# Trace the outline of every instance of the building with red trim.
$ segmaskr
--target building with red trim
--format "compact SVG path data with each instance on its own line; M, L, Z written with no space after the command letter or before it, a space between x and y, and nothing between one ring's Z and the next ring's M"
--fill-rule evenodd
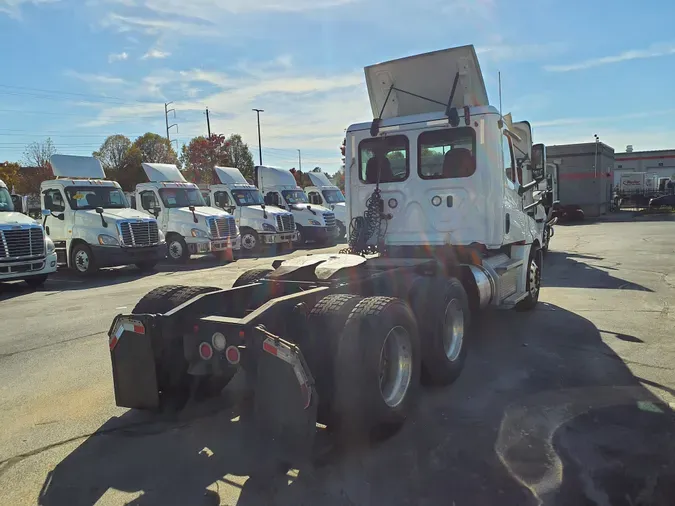
M639 151L633 151L632 146L628 146L626 152L620 153L616 153L615 157L614 180L614 184L617 184L621 173L630 172L646 172L648 177L654 175L660 177L669 177L675 181L675 149L667 150Z

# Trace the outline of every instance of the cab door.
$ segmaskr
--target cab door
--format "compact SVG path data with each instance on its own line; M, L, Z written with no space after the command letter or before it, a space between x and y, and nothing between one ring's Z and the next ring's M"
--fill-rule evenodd
M73 211L69 209L61 189L57 188L50 188L42 191L42 207L51 211L51 215L47 217L44 221L47 233L54 242L58 242L67 241L72 233L73 215Z
M162 232L166 234L168 232L169 218L169 210L164 208L159 198L154 190L141 190L138 195L138 200L140 203L141 210L156 218ZM159 208L159 214L155 216L155 210Z

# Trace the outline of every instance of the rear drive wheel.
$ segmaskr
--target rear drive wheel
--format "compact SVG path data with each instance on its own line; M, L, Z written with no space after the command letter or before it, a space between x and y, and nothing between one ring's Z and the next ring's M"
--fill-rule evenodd
M294 243L296 247L301 247L305 245L306 243L306 238L305 234L304 229L301 225L296 225L297 238L294 242Z
M470 322L470 311L467 293L458 279L439 278L421 278L413 288L410 299L419 325L422 347L422 379L427 383L439 385L447 385L455 381L463 369L467 353L466 341Z
M90 248L87 244L79 243L73 247L71 255L71 264L78 275L83 276L89 275L97 271L95 259Z
M334 375L336 386L334 405L331 415L337 417L342 430L355 435L362 434L381 425L400 425L411 412L417 400L420 372L420 346L417 323L412 311L406 302L396 298L377 296L361 299L349 315L339 340Z
M34 276L27 278L24 280L28 285L29 287L34 288L38 288L43 286L46 281L48 277L47 275L41 275L37 276Z
M161 405L180 409L188 400L192 381L199 381L196 393L200 398L216 395L226 386L233 376L235 372L229 372L224 375L215 376L193 377L188 374L188 364L184 354L182 335L178 333L166 333L159 336L161 341L154 343L156 371ZM144 296L132 310L132 314L163 314L177 307L199 295L220 290L216 287L168 285L156 288Z
M190 253L187 244L182 236L176 234L172 234L167 239L167 251L168 249L167 258L174 263L186 263L190 257Z
M306 360L314 377L319 394L318 421L322 423L331 424L330 412L335 392L335 359L338 349L339 339L349 314L363 298L359 296L350 294L332 294L323 298L313 307L308 316L308 330L306 342L299 343Z
M542 250L533 245L527 265L526 286L527 296L515 306L517 311L528 311L534 309L538 302L541 284L541 276L542 258L543 254Z

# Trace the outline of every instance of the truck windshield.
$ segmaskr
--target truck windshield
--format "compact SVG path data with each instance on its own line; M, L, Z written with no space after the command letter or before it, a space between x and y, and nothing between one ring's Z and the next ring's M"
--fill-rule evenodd
M0 212L10 212L14 211L14 208L11 196L7 189L1 186L0 191Z
M263 198L259 190L255 189L249 189L245 190L232 190L232 194L238 206L244 206L259 205L264 204Z
M199 189L193 188L163 188L159 190L159 194L166 208L174 208L194 206L197 207L204 207L206 204Z
M309 203L308 199L306 195L303 191L299 190L283 190L282 194L287 203L291 205L296 204Z
M65 190L66 196L73 210L77 210L94 209L98 207L108 209L129 208L128 203L122 191L115 187L67 187Z
M322 193L326 202L330 204L340 203L341 202L345 202L345 199L341 191L336 189L337 190L323 190Z

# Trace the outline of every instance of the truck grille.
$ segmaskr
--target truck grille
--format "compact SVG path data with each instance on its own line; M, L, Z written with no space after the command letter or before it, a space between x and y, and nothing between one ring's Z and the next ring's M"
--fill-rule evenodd
M210 218L208 221L210 232L213 238L236 237L236 226L235 219L230 216L226 217L216 218Z
M323 212L326 227L335 227L336 225L336 221L334 213L329 212L325 212L324 214Z
M294 218L292 214L288 213L288 214L277 215L276 220L277 228L279 232L284 232L295 231L295 227Z
M120 230L122 237L123 244L126 246L138 246L136 247L151 246L157 244L159 241L158 225L156 221L151 221L129 222L125 221L125 222L120 223Z
M0 230L0 259L7 258L24 258L41 257L45 255L45 247L43 231L40 227L27 228L12 230Z

